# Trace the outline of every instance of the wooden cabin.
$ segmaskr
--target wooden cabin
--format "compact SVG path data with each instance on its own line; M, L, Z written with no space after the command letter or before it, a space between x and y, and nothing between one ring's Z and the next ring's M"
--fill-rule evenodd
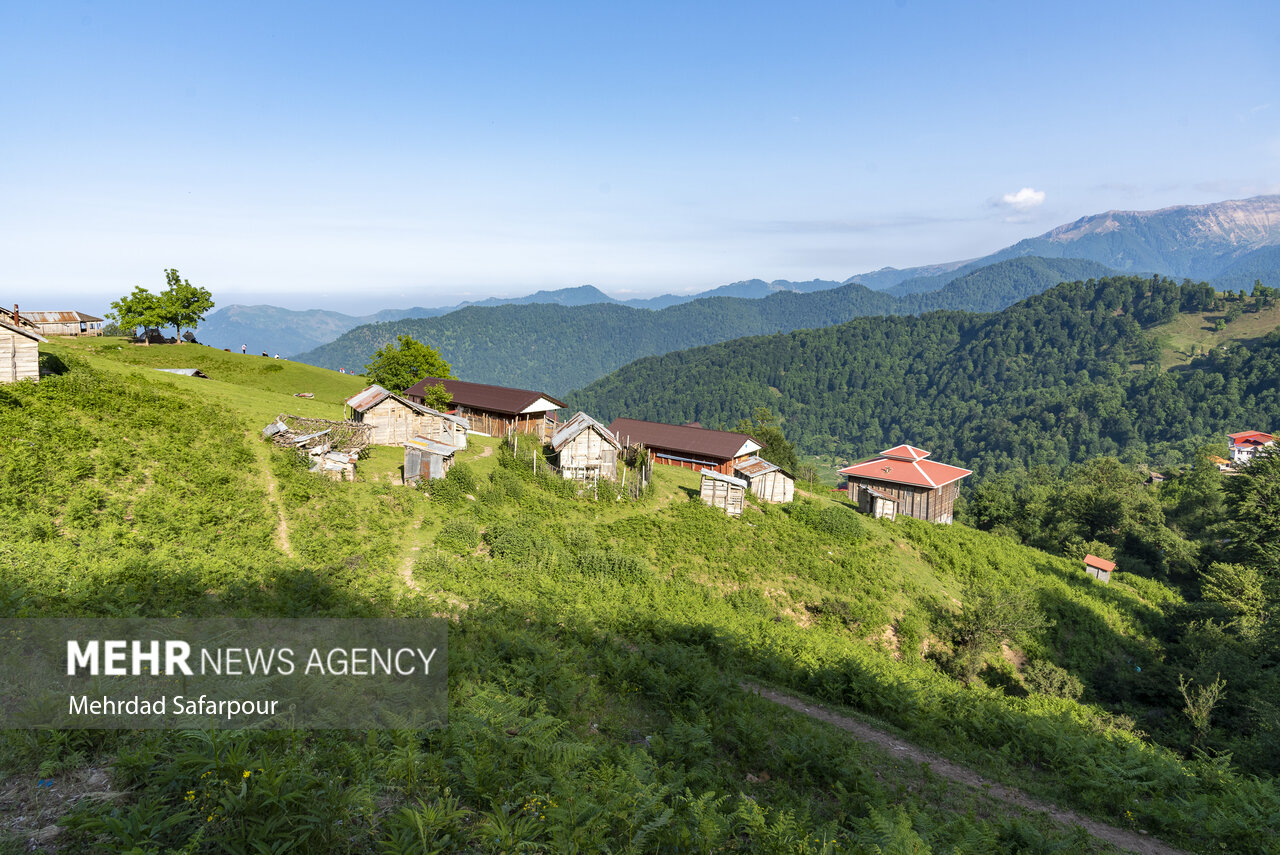
M607 428L583 412L578 412L555 432L550 441L551 448L558 454L557 465L564 479L583 480L594 480L600 478L618 480L618 458L623 446Z
M790 503L794 497L795 482L792 476L776 464L765 460L757 456L753 456L735 464L734 475L747 482L750 492L763 501L771 503Z
M457 447L436 441L424 436L416 436L405 443L403 478L404 484L414 484L423 479L432 480L443 478L454 463Z
M370 442L376 445L401 445L416 436L422 436L462 448L466 448L467 419L444 413L411 401L376 384L367 388L345 402L353 421L372 426Z
M76 311L24 311L19 312L23 326L28 325L37 332L43 335L80 336L101 336L104 324L104 319Z
M740 516L744 506L747 482L741 479L726 475L714 470L703 468L701 474L700 494L702 501L709 505L722 509L731 516Z
M880 457L839 470L846 478L843 487L861 508L864 504L859 491L867 487L881 493L867 501L873 505L872 499L887 498L898 504L895 512L926 521L949 524L953 521L954 504L959 492L958 481L973 473L969 470L925 459L931 453L904 443L882 452Z
M13 324L6 320L0 320L0 382L14 382L24 379L39 380L39 343L47 341L44 337L29 328Z
M731 477L736 466L764 448L750 436L734 432L710 430L690 425L675 425L622 418L618 418L609 426L609 430L626 446L640 443L648 449L651 458L660 464L679 466L696 470L709 469Z
M1088 553L1084 559L1085 572L1089 575L1098 580L1105 583L1109 582L1111 575L1116 570L1116 564L1113 562Z
M511 432L535 435L542 442L548 441L557 428L557 411L567 405L541 392L474 383L451 379L428 377L418 381L405 392L405 398L418 405L425 405L425 392L428 387L442 385L452 397L451 405L458 415L467 419L471 431L490 436L503 436Z
M871 487L862 486L858 492L857 501L859 510L876 518L883 518L891 521L896 518L897 510L897 501L889 494Z

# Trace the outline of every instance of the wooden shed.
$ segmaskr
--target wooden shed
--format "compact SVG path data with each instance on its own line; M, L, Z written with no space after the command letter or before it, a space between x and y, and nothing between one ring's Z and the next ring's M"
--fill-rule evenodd
M747 485L746 481L709 469L701 469L700 499L709 505L723 509L729 515L738 516L742 513Z
M452 445L466 448L467 419L444 413L411 401L376 384L368 387L346 401L351 420L372 427L371 443L377 445L401 445L416 436L422 436Z
M578 412L555 432L550 441L551 448L559 455L557 465L564 479L591 480L602 478L616 480L618 476L617 462L623 448L617 438L604 426L583 412Z
M863 486L858 491L857 502L859 510L876 518L883 518L893 521L896 517L898 502L894 497L883 491L870 487Z
M24 310L20 312L23 323L28 323L43 335L83 336L101 336L104 324L104 319L76 311L28 311Z
M39 343L47 341L44 337L33 331L11 323L5 320L0 320L0 382L13 382L24 379L39 380Z
M840 473L845 475L844 489L848 490L851 499L861 502L858 490L870 487L898 504L895 512L927 521L950 524L953 520L953 507L959 492L958 481L973 473L969 470L926 459L930 452L904 444L883 451L880 457L842 469Z
M618 417L608 428L626 447L640 443L647 448L652 459L660 464L677 466L698 470L706 468L731 476L736 465L764 448L750 436L735 432L711 430L689 424L675 425Z
M450 395L457 415L468 419L470 430L489 436L504 436L510 432L536 435L541 442L548 441L557 428L557 411L566 404L541 392L475 383L452 379L428 377L418 381L405 392L405 399L423 406L427 387L443 386Z
M1087 574L1100 581L1105 583L1109 582L1111 575L1116 570L1116 564L1113 562L1088 553L1084 559L1085 570Z
M795 480L792 476L776 464L765 460L757 456L752 456L735 464L734 475L746 481L752 494L763 501L771 503L790 503L794 497Z
M414 484L423 479L432 480L443 478L454 463L457 447L436 441L419 435L405 443L403 479L405 484Z

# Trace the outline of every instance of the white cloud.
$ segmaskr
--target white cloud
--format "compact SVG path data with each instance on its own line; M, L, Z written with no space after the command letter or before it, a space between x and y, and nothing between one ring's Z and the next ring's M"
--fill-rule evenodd
M1046 200L1046 193L1029 187L1024 187L1014 193L1008 193L1003 195L1000 200L1001 204L1019 211L1025 211L1040 206Z

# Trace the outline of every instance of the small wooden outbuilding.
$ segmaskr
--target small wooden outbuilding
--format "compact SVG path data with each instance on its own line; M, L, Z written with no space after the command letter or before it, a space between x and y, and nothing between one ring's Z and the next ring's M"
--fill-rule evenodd
M39 355L38 344L47 340L36 332L0 319L0 382L13 382L24 379L39 380Z
M864 486L859 489L857 500L859 510L876 518L883 518L893 521L896 517L898 502L894 497L880 490Z
M558 455L558 467L564 479L581 480L592 480L600 478L616 480L618 476L617 463L622 447L617 438L604 426L583 412L578 412L552 435L550 442L551 447Z
M792 476L776 464L765 460L757 456L752 456L735 464L734 475L746 481L752 494L763 501L771 503L786 503L793 501L795 482Z
M436 441L423 436L416 436L405 443L403 479L405 484L413 484L422 479L433 480L444 477L453 465L457 447Z
M104 324L103 319L77 311L30 311L24 310L19 313L24 324L28 323L40 333L46 335L78 336L87 335L101 337Z
M739 516L743 511L747 482L741 479L723 474L714 470L704 468L700 471L701 476L700 495L702 500L709 505L723 509L730 516Z
M1111 574L1116 570L1116 564L1113 562L1088 553L1084 559L1085 570L1087 574L1104 583L1110 582Z
M345 402L352 420L372 427L371 443L377 445L401 445L416 436L422 436L458 447L466 448L467 419L444 413L411 401L376 384L368 387Z

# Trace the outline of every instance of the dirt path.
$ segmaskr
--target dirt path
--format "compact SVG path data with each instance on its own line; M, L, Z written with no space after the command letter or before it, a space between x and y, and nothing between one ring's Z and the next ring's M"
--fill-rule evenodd
M277 483L270 466L269 451L263 448L262 443L254 441L255 437L247 434L251 445L257 458L267 490L267 498L269 503L275 511L277 518L277 524L275 532L275 538L278 548L289 557L296 557L291 546L287 521L284 510L279 501Z
M420 592L420 586L413 576L413 569L422 548L419 533L423 522L420 518L413 526L406 541L408 545L399 570L399 575L409 589L416 593Z
M1124 830L1035 799L1020 791L986 779L967 768L954 763L903 740L897 736L783 693L750 684L742 684L746 691L848 732L860 741L876 745L892 756L905 758L919 764L928 763L931 773L980 791L985 795L1023 809L1045 814L1059 824L1081 828L1097 839L1140 855L1186 855L1186 853L1141 833Z
M490 456L494 454L494 446L490 445L485 445L482 452L478 458L485 458Z

